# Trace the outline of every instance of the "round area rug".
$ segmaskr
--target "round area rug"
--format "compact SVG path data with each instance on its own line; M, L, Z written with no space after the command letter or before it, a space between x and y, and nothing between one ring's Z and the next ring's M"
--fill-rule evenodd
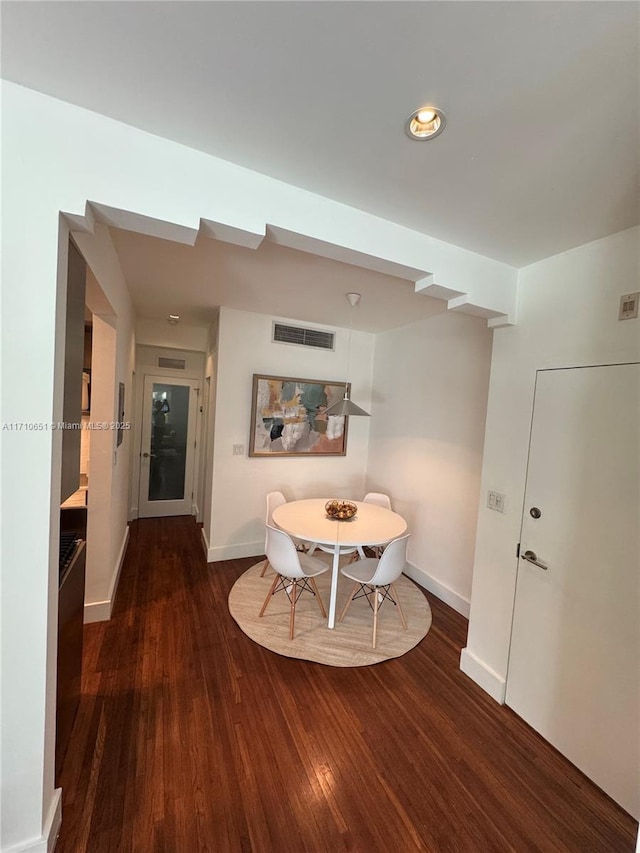
M352 602L343 622L336 621L354 585L344 576L339 577L335 629L329 629L313 595L304 591L296 603L294 640L289 640L290 602L283 590L272 596L263 617L257 616L275 577L270 567L261 579L260 573L264 564L262 560L246 571L234 584L228 599L230 613L244 633L257 643L278 654L341 667L366 666L405 654L420 642L430 629L432 617L429 604L422 590L403 575L394 583L407 623L407 630L403 629L397 608L389 602L384 602L379 611L376 649L372 649L373 613L365 597ZM322 600L328 613L331 574L331 570L315 578ZM320 559L331 563L331 555L322 555Z

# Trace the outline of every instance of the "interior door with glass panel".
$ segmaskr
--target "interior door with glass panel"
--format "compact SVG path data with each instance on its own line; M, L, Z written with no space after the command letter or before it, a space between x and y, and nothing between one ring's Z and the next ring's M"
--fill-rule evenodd
M145 376L144 391L140 472L139 517L153 517L191 514L193 505L192 488L194 471L197 407L199 383L195 380L183 380L154 376Z

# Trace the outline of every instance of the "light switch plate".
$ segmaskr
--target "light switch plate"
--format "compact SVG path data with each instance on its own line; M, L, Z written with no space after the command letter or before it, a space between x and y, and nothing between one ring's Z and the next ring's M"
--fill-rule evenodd
M490 490L488 491L487 506L488 508L501 513L505 513L505 495L496 491Z
M238 456L243 456L245 451L244 445L242 444L233 444L233 455Z
M640 292L637 292L621 296L620 301L619 314L618 319L623 320L637 318L638 316L638 307L640 300Z

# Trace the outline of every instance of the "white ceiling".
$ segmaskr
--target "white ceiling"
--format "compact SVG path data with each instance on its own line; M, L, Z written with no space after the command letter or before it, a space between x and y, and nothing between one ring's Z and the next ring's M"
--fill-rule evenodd
M639 216L639 3L633 2L261 2L12 2L2 2L2 75L9 79L494 258L520 266L636 224ZM446 131L432 142L414 143L404 136L403 121L413 109L429 102L438 105L449 116Z

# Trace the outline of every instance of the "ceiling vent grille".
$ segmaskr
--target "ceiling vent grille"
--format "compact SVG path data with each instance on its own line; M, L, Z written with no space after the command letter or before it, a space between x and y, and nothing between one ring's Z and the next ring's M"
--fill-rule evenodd
M333 350L335 347L335 333L316 329L305 328L287 325L275 322L273 325L273 341L328 350Z
M165 368L177 370L186 370L186 359L164 357L158 356L158 368Z

